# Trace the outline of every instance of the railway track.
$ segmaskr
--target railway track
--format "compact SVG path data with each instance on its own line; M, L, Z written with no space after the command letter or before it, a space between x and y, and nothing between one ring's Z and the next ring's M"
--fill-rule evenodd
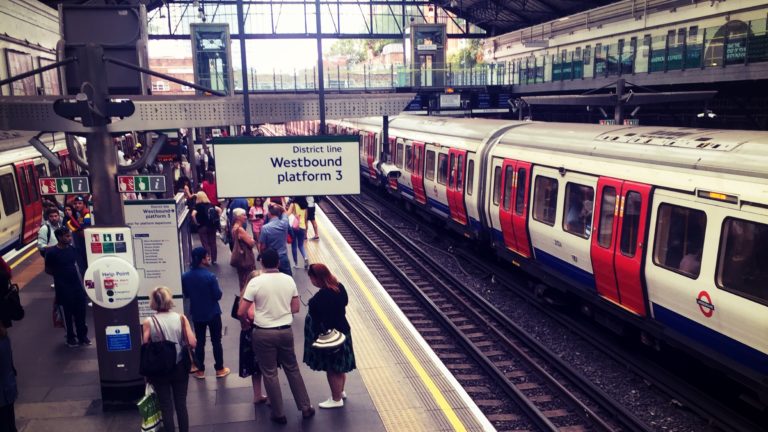
M548 430L643 431L651 429L564 363L555 355L534 340L486 301L456 278L450 275L426 253L360 202L352 198L334 197L323 203L324 211L438 355L498 430Z

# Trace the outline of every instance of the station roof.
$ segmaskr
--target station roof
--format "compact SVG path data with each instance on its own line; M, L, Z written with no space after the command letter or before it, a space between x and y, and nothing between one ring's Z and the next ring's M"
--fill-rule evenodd
M499 35L554 20L611 3L615 3L622 0L434 0L432 3L487 31L489 36ZM148 11L164 5L162 0L104 0L108 4L129 4L144 3ZM40 0L45 4L56 9L58 4L68 4L73 5L94 3L88 0ZM409 3L409 0L394 0L393 3ZM224 0L220 3L231 3L235 0ZM208 5L216 1L205 0ZM323 0L332 2L339 0ZM274 3L281 3L277 0Z
M580 12L617 2L617 0L435 0L435 4L444 9L451 12L488 32L490 36L499 35L551 21Z

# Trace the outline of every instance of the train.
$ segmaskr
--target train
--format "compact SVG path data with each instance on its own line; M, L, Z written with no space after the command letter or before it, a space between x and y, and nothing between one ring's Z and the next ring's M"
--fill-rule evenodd
M384 143L382 118L331 121L328 134L358 135L361 180L381 188L449 228L489 246L502 259L530 274L536 291L545 296L559 293L611 329L631 329L647 343L658 347L673 346L693 354L754 389L762 403L768 402L768 217L768 133L759 131L730 131L671 127L623 126L406 116L390 118ZM310 122L294 122L287 127L288 134L312 134L318 127Z
M38 231L41 225L43 208L38 181L39 177L54 176L77 176L80 171L67 149L64 133L47 133L40 136L39 140L55 153L62 163L56 168L42 157L38 151L29 144L29 140L34 137L36 133L12 131L0 131L0 207L0 255L15 249L19 249L36 240Z

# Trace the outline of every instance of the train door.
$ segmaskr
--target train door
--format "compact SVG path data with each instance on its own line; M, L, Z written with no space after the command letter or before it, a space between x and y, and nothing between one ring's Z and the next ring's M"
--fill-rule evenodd
M396 164L397 150L397 137L388 137L389 152L387 158L388 158L387 162L391 164L395 165L401 168L402 167ZM388 183L388 187L393 190L397 190L398 182L396 177L389 177L387 181Z
M371 179L374 183L378 182L376 166L378 158L377 143L377 138L376 134L372 132L368 132L369 142L369 152L367 162L368 162L369 174Z
M466 208L464 202L464 177L466 157L466 151L452 148L449 151L449 170L447 190L450 215L453 220L465 226L467 222Z
M511 214L512 223L514 228L515 241L518 253L526 258L531 256L531 248L527 225L530 187L531 163L520 161L516 161L515 165L514 188L514 196L513 200L514 206L514 210Z
M641 278L642 260L647 223L649 198L651 189L649 185L603 177L598 180L598 188L596 198L596 213L597 232L592 241L591 254L596 287L598 294L641 316L646 316L646 311Z
M37 188L34 171L34 166L32 161L27 161L14 164L21 201L21 205L23 216L22 234L21 239L25 244L33 240L39 227L42 210L40 201L37 195Z
M514 185L515 161L504 159L501 169L501 193L499 211L499 220L505 247L513 251L517 252L518 248L514 231L514 226L512 220L513 209Z
M412 156L413 160L411 177L414 193L414 199L421 204L426 204L427 200L424 185L423 173L424 165L423 159L424 151L424 143L414 141L412 144Z

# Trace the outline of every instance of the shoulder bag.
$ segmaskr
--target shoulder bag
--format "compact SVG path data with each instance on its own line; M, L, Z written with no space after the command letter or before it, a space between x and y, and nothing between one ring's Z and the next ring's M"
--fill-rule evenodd
M331 329L321 333L313 343L311 347L318 349L327 349L329 350L338 348L346 341L346 336L341 332L335 329Z
M252 248L247 246L238 236L233 236L234 245L230 259L230 265L237 268L256 268L256 263L255 256Z
M141 346L139 373L143 376L150 378L157 378L165 376L173 372L176 364L177 353L176 350L176 343L167 340L161 327L156 317L151 317L150 327L154 324L161 337L161 341L151 341Z

